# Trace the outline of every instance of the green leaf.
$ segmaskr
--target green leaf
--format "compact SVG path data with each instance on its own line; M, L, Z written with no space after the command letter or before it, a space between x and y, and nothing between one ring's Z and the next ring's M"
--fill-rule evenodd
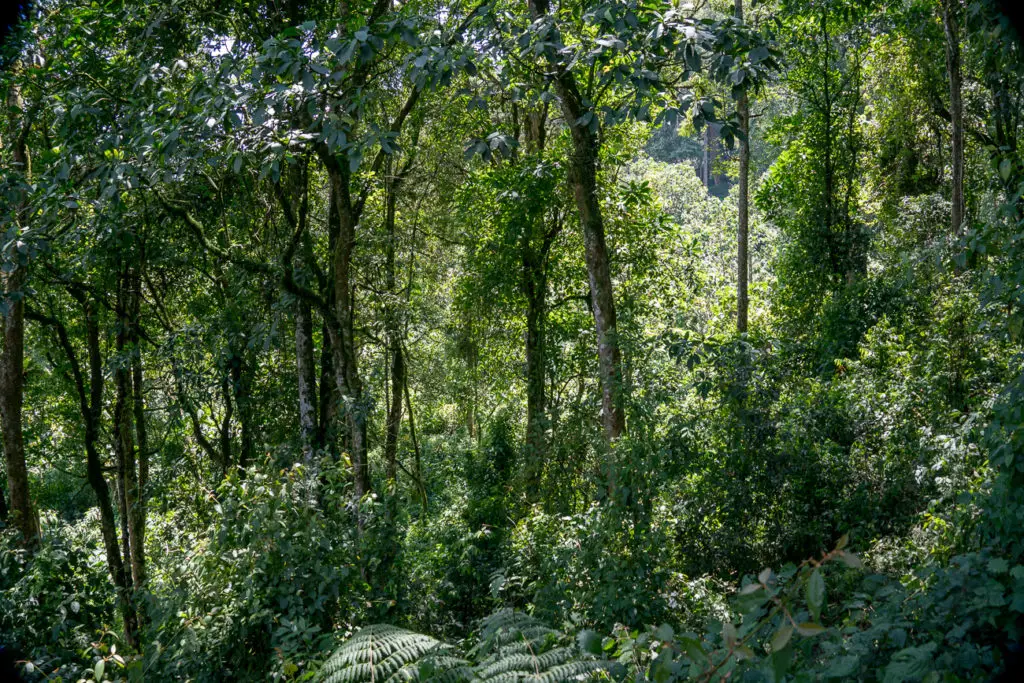
M733 648L738 640L737 631L734 625L730 622L725 622L722 627L722 637L727 647Z
M581 650L588 653L596 655L600 655L602 651L602 644L600 635L594 631L585 629L580 631L576 637L577 642Z
M698 641L692 638L685 637L680 639L679 644L690 660L701 665L708 660L707 654L703 649Z
M101 659L97 661L94 667L94 675L96 681L102 681L105 670L105 660Z
M1004 158L999 165L999 173L1003 181L1008 181L1012 170L1012 161L1008 158Z
M814 620L816 621L820 620L821 609L824 603L826 591L824 579L821 573L820 569L816 568L812 573L807 582L805 593L809 609Z
M661 624L654 633L656 639L662 641L670 641L674 636L674 630L669 624Z
M823 673L823 678L847 678L854 675L859 670L859 658L852 655L848 655L835 660L831 664Z
M794 632L793 626L788 622L781 625L780 627L773 636L770 642L770 647L772 652L780 652L789 642Z
M933 642L920 647L912 647L906 648L894 654L884 672L883 683L899 683L907 680L919 678L929 671L933 652L938 645Z
M819 624L812 622L804 622L799 624L796 629L799 634L806 637L812 637L820 634L826 631L825 627Z
M849 567L858 569L863 568L863 561L856 555L846 551L842 551L837 555L841 561Z
M1002 558L994 558L989 561L987 567L989 572L993 574L1001 574L1009 571L1009 564L1007 560Z

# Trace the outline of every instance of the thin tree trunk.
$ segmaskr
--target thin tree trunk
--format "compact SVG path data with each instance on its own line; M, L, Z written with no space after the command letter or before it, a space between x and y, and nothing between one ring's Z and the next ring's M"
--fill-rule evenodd
M125 634L128 645L133 648L138 649L138 621L133 600L131 579L127 575L119 547L115 517L108 486L103 474L101 460L97 449L98 433L98 411L89 409L97 415L86 420L86 431L87 479L96 496L100 513L101 531L108 568L117 593L121 614L124 622ZM97 383L95 371L90 373L96 386L102 387L102 366Z
M410 432L410 437L413 445L414 453L414 462L416 482L418 487L422 505L422 509L426 512L428 503L426 489L423 475L421 457L419 445L416 433L413 409L408 381L408 372L404 376L405 381L403 388L407 408ZM402 354L405 352L403 347Z
M310 305L306 302L297 299L296 305L295 336L298 382L299 418L304 463L308 466L312 465L318 438L318 430L315 365L312 313Z
M964 139L961 66L960 57L959 32L956 16L956 0L943 0L943 21L945 36L945 51L950 93L950 109L952 130L951 141L952 166L951 211L951 229L953 234L958 237L962 235L965 209L964 190Z
M230 368L224 368L221 380L221 396L224 407L224 412L219 429L219 458L222 470L222 477L227 475L232 465L231 425L234 412L234 403L232 399Z
M139 328L141 297L141 278L138 270L144 266L140 263L133 273L130 282L132 288L131 327L130 332L133 345L132 351L131 380L133 414L137 447L138 474L136 507L134 513L133 526L138 542L138 554L133 548L133 573L137 592L146 587L147 572L144 543L147 520L147 498L146 494L149 475L149 449L148 432L145 416L144 387L144 373L141 352ZM148 623L147 610L143 599L136 599L140 624L144 625Z
M545 384L545 344L544 340L545 296L546 283L543 274L536 274L535 269L539 267L524 263L524 280L526 278L527 310L526 359L527 389L526 459L524 471L524 481L528 499L533 502L539 499L541 478L546 454L546 438L547 426Z
M319 403L319 418L317 436L317 445L326 449L333 457L337 455L335 447L335 419L337 411L337 403L333 365L333 351L331 345L330 334L326 322L322 326L322 345L320 358Z
M410 168L411 156L399 173L386 181L385 229L386 233L385 274L388 301L386 306L385 319L391 376L390 402L388 406L384 455L385 455L386 481L393 487L397 479L397 449L401 428L403 405L402 391L406 381L406 368L402 345L401 325L399 319L396 268L397 235L396 226L397 193L402 180Z
M24 384L24 299L27 276L27 263L22 262L22 253L16 248L4 257L14 261L14 269L4 277L4 344L0 360L0 420L10 499L11 520L20 533L22 544L28 548L33 548L38 544L40 533L39 523L31 500L25 454L22 415ZM23 103L18 85L13 82L8 91L9 118L14 139L13 154L14 165L28 182L31 178L31 159L27 148L28 120L22 118ZM26 199L22 195L13 203L19 224L24 217ZM17 63L12 69L19 71Z
M104 381L103 365L100 348L99 323L95 306L80 294L79 300L83 307L86 323L86 338L89 360L89 400L85 399L84 388L80 389L80 402L85 428L85 443L87 459L87 475L89 483L95 493L100 511L101 529L108 567L117 592L128 644L134 648L138 648L138 622L132 599L130 582L119 550L115 518L109 488L103 474L102 463L98 450ZM71 359L72 349L69 343L64 346Z
M126 641L132 649L138 646L138 627L118 543L116 522L108 486L103 474L102 462L98 447L100 437L104 380L103 364L100 349L99 324L95 307L82 291L71 290L71 294L82 308L85 322L85 339L88 357L89 382L87 386L78 358L64 325L58 319L30 311L27 316L54 329L58 343L69 363L83 423L87 479L96 496L100 513L101 531L109 573L116 589L118 603L124 622Z
M131 314L136 308L132 299L135 293L132 288L133 277L131 271L126 267L120 278L117 306L119 319L115 339L115 347L118 359L114 375L116 393L114 410L115 448L121 468L124 506L123 512L127 528L128 544L135 608L144 615L144 607L138 596L145 586L146 575L144 542L145 526L137 466L132 406L133 400L131 360L124 356L138 352L130 344L133 325ZM144 616L140 621L145 622Z
M115 456L116 460L115 485L117 500L119 529L120 533L119 546L123 566L125 567L125 583L130 595L133 588L133 583L130 568L132 563L129 539L129 529L126 498L125 493L125 473L119 450L117 446L117 436L115 432Z
M586 113L596 117L596 112L586 110L574 74L558 64L552 64L556 69L554 83L566 125L570 130L573 148L567 169L568 180L573 192L582 230L597 338L600 379L602 390L602 421L606 438L610 441L618 440L625 428L624 395L621 354L616 325L616 316L608 252L597 186L597 171L599 144L597 135L582 118ZM547 0L527 0L534 19L547 15L549 8Z
M255 451L254 435L252 426L251 393L252 370L244 359L244 351L230 349L229 368L231 381L232 395L237 409L240 431L240 451L238 461L240 476L244 476L244 472L254 459Z
M737 102L737 111L740 128L738 196L737 266L737 333L747 333L749 300L748 287L749 273L748 269L749 197L749 170L750 152L749 137L750 129L749 104L747 94L745 90ZM735 14L738 20L743 21L743 0L735 0Z

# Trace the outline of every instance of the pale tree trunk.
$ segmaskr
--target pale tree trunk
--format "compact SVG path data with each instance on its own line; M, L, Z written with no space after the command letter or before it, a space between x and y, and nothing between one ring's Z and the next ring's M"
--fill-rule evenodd
M943 21L945 36L945 51L950 93L952 174L951 185L951 228L953 235L962 236L965 210L964 189L964 134L962 92L962 82L959 35L956 13L957 9L957 0L943 0Z
M597 338L600 381L602 392L602 421L606 438L611 442L619 438L625 429L624 395L621 354L617 330L612 282L602 214L598 196L597 175L599 144L597 135L581 118L585 114L598 115L586 109L573 73L556 64L554 83L565 122L570 131L573 149L567 169L568 180L573 192L582 230ZM531 13L535 18L547 15L549 8L547 0L528 0Z
M318 414L315 351L313 339L313 327L312 306L308 300L300 296L295 296L295 343L300 435L303 461L308 468L314 464L315 452L318 446ZM289 223L299 236L304 236L308 212L308 161L304 158L301 162L292 166L287 175L287 181L279 190L282 204ZM312 249L304 238L299 256L294 267L296 279L308 280L307 267L313 263ZM297 126L308 125L304 113L297 116Z
M330 184L330 230L337 235L332 259L334 308L336 324L330 328L336 384L344 406L350 453L353 468L354 496L359 500L372 490L367 457L367 435L366 408L357 366L357 358L354 337L351 269L355 243L355 231L358 218L351 199L347 161L340 161L332 155L325 153L320 155L327 168Z
M749 138L750 126L748 94L744 91L737 103L737 111L740 127L738 195L737 265L737 332L742 334L747 332L749 299L748 288L748 249L749 215L748 203L749 199L749 173L750 151ZM738 20L743 21L743 0L735 0L735 14Z
M4 306L4 344L0 360L0 420L10 499L10 518L20 534L24 547L33 548L38 544L40 533L39 522L31 500L25 454L22 415L24 384L24 297L27 278L27 263L22 262L22 255L17 244L4 257L13 261L14 269L4 276L3 302ZM28 182L31 177L31 161L27 145L29 122L23 115L23 102L17 84L11 84L8 93L9 117L14 140L13 149L14 166ZM22 196L14 201L14 213L19 223L25 218L26 198ZM15 74L19 70L15 63Z

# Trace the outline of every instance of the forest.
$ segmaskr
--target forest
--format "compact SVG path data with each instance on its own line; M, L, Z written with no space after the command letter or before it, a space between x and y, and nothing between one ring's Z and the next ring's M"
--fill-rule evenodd
M1024 57L1015 24L993 0L39 0L26 4L0 51L0 315L4 316L0 372L0 679L16 681L314 681L320 683L499 683L864 680L884 683L1011 680L1024 666Z

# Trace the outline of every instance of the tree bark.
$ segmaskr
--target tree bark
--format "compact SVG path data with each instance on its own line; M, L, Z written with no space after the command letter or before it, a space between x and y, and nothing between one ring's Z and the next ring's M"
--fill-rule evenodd
M98 447L101 429L102 401L104 382L103 365L100 348L99 324L95 306L82 292L72 292L72 296L79 302L84 313L89 377L87 388L80 363L63 324L59 320L40 315L32 317L54 329L59 343L70 365L84 427L87 481L95 493L100 513L101 532L109 572L117 594L117 600L124 623L126 641L131 648L138 648L138 624L118 543L116 522L108 486L103 474L102 462Z
M318 429L314 346L313 341L313 332L312 311L310 305L303 301L296 301L295 339L298 380L299 419L304 463L308 466L312 464L316 446Z
M39 523L31 500L25 454L22 415L24 384L24 292L27 279L27 263L22 262L21 251L15 246L11 253L3 255L15 268L4 276L4 344L0 360L0 420L10 499L10 518L20 534L22 545L31 549L38 545L40 533ZM23 118L23 104L18 84L12 83L8 91L8 104L10 123L14 138L13 153L14 166L28 182L31 178L31 160L27 146L28 120ZM27 199L20 190L21 196L14 201L14 212L19 224L24 217ZM16 63L12 69L19 70Z
M334 309L336 324L329 327L337 389L343 401L353 470L354 496L360 499L372 490L367 457L367 412L358 371L354 337L351 270L355 241L355 231L358 218L350 193L347 160L340 160L325 151L320 154L329 175L330 193L329 229L337 236L332 258Z
M123 478L124 511L127 522L128 546L135 606L141 616L145 613L144 605L138 598L139 594L145 587L146 573L144 539L145 535L145 518L139 481L134 429L132 373L132 358L139 350L130 343L135 322L131 315L137 308L134 298L137 294L132 285L134 281L133 269L126 267L120 278L117 306L118 310L118 324L115 336L115 347L118 357L114 375L116 396L114 410L115 448ZM139 621L146 622L144 616Z
M600 379L602 390L602 421L606 438L610 441L616 440L625 430L624 397L621 352L617 333L613 289L602 214L597 189L597 171L599 144L597 135L582 118L586 114L594 117L597 113L586 108L573 73L560 64L554 63L556 72L553 80L565 121L570 131L573 149L567 168L568 180L573 192L583 234L584 247L592 300L592 306L597 338ZM527 0L534 19L547 15L549 9L547 0Z
M386 471L385 476L389 486L393 487L397 479L397 446L401 428L403 399L402 392L405 382L406 369L401 343L397 306L398 294L396 290L396 213L398 178L387 180L386 187L385 228L386 232L385 274L387 295L389 300L386 306L385 316L388 350L390 356L391 374L390 404L388 408L384 454Z
M749 300L748 286L749 274L748 268L749 200L749 168L750 154L749 135L750 131L749 102L745 90L737 102L737 111L740 127L738 197L737 264L737 333L747 333ZM738 20L743 21L743 0L735 0L735 14Z
M545 273L536 271L543 269L543 264L533 264L528 256L523 263L524 288L527 300L526 367L527 381L527 413L524 482L528 500L535 502L539 499L541 479L546 453L547 416L546 411L545 356L546 282Z
M956 0L943 0L943 22L945 37L945 52L950 94L952 174L951 185L951 233L958 237L962 235L965 209L964 190L964 137L961 64L960 57L959 31L956 15Z
M240 431L240 450L238 460L239 475L244 477L245 470L254 459L255 451L255 445L252 421L251 389L252 379L252 368L245 362L244 351L233 347L229 349L230 356L228 360L232 396L237 409Z
M325 448L329 454L336 457L336 436L334 427L337 410L337 403L333 365L333 354L328 327L325 322L322 326L322 346L320 356L319 402L318 408L319 416L317 435L317 447Z

